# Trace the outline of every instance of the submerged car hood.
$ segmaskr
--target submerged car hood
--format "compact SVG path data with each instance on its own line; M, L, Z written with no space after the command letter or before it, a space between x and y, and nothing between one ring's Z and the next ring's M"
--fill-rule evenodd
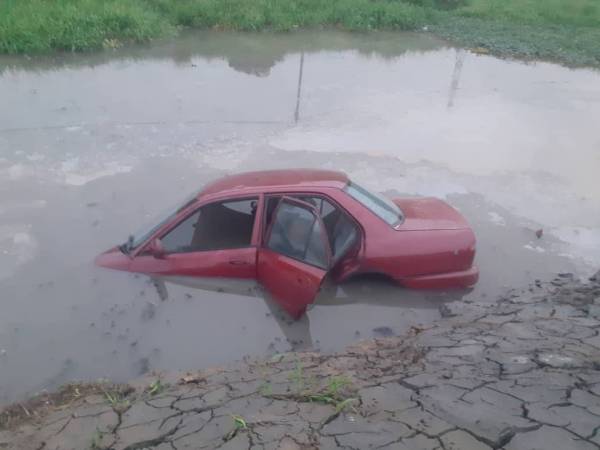
M398 198L393 200L401 209L404 215L404 222L396 229L404 231L439 230L446 230L467 229L471 227L463 216L455 209L443 201L436 198Z

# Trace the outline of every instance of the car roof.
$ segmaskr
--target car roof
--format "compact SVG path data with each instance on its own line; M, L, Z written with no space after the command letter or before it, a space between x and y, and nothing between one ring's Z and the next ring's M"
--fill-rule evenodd
M344 172L312 169L286 169L284 170L275 170L246 172L228 176L219 179L209 184L199 193L199 197L203 197L207 196L232 192L255 191L261 188L266 192L283 188L296 187L332 187L341 189L350 181Z

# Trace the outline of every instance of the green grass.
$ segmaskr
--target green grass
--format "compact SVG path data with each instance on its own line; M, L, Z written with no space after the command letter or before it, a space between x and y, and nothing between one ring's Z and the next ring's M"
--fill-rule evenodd
M56 51L84 51L115 47L130 42L144 42L175 34L185 27L224 30L253 31L267 30L281 32L304 28L333 27L357 31L380 30L419 30L426 26L432 31L459 44L470 47L483 46L495 54L550 59L573 65L600 66L600 0L0 0L0 54L32 54Z
M144 2L121 0L0 0L0 53L40 53L54 50L83 51L101 48L112 39L123 41L146 41L154 37L167 35L174 28L156 12L144 5Z
M156 380L151 383L150 384L146 389L145 392L146 392L151 396L159 395L161 393L168 387L160 378L157 378Z
M440 18L432 26L433 32L455 43L469 47L484 47L494 54L525 58L553 60L572 66L591 66L600 67L600 0L469 0L451 12L440 13Z
M519 24L538 25L566 25L582 27L598 27L600 23L600 1L596 0L503 0L499 1L489 0L471 0L456 11L459 15Z

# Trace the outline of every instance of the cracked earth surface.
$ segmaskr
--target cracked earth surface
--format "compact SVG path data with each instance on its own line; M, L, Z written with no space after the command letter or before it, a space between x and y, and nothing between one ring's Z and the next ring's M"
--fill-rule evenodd
M495 303L461 302L441 306L442 319L427 329L413 328L409 335L362 342L339 354L291 353L268 359L248 359L234 365L185 374L156 374L117 388L107 384L88 389L83 386L66 390L55 406L50 396L30 411L27 403L11 405L0 418L0 448L30 450L104 449L119 450L149 449L162 450L205 449L353 449L532 450L600 449L600 273L584 282L564 273L548 283L536 282L529 290L508 293Z

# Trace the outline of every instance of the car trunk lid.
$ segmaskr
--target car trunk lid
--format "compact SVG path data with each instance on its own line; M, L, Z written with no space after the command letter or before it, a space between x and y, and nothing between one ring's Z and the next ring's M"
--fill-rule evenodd
M393 200L401 209L404 215L404 220L396 229L404 231L439 230L451 230L466 229L470 228L465 218L455 209L444 201L434 198L398 198Z

